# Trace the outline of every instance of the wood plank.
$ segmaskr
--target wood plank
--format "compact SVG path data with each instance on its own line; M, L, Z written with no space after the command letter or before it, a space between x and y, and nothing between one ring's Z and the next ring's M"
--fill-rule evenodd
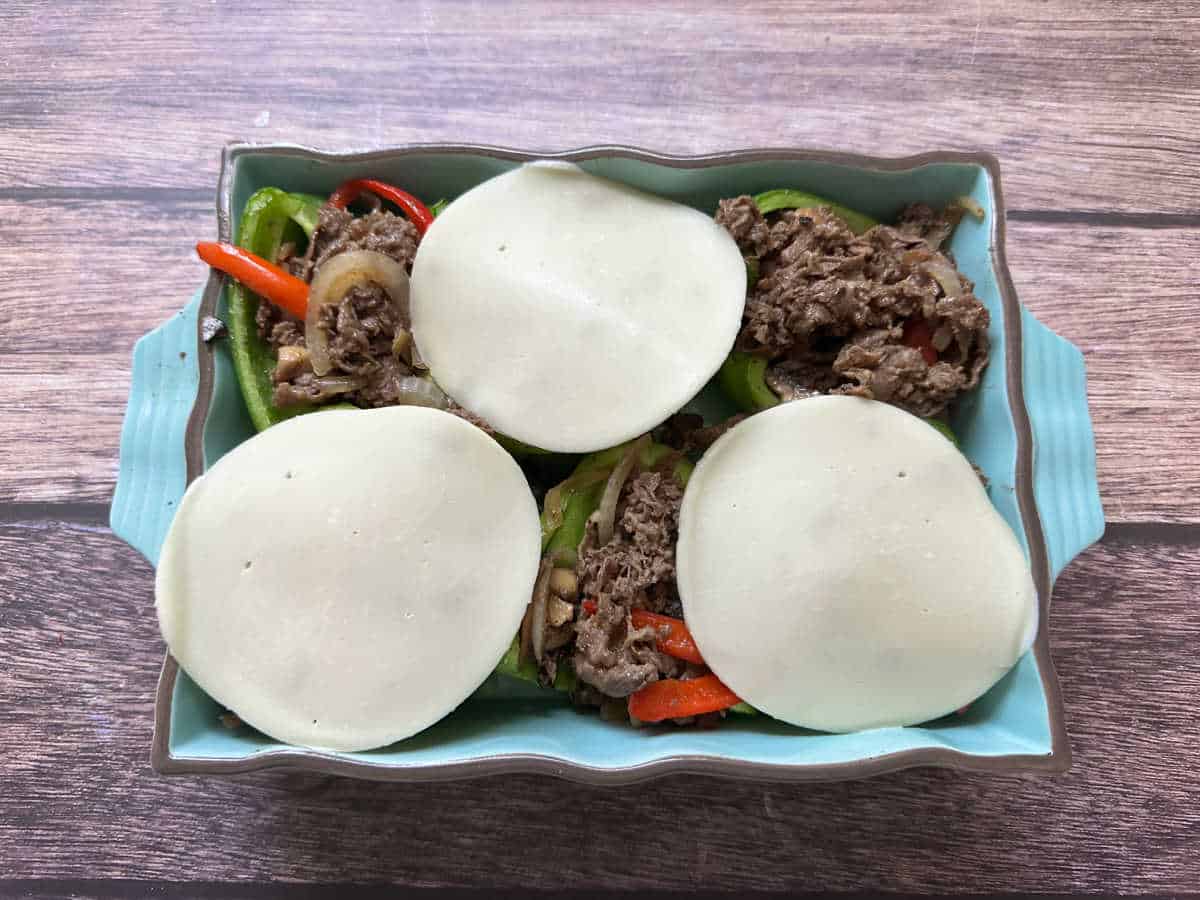
M1188 266L1179 263L1200 256L1200 230L1153 230L1010 222L1008 256L1019 299L1044 323L1082 348L1088 369L1089 400L1096 437L1099 480L1108 521L1200 522L1200 460L1186 448L1200 446L1200 417L1194 413L1194 399L1200 391L1200 350L1187 323L1195 317L1196 289Z
M630 0L582 8L568 0L398 4L382 17L370 6L329 10L291 3L198 5L119 3L98 7L76 1L47 17L9 3L0 14L7 52L0 80L0 187L118 185L207 188L214 184L218 149L227 139L286 140L333 149L434 141L471 141L553 149L599 142L627 142L681 154L751 146L824 146L894 155L939 148L989 148L1002 157L1013 207L1195 213L1200 209L1193 136L1200 130L1200 58L1193 52L1200 16L1186 1L1140 4L1023 0L1003 4L873 3L848 9L817 2L688 5Z
M194 242L215 237L216 221L212 203L114 200L0 200L0 299L0 355L28 352L61 354L64 366L70 366L79 354L126 354L139 336L170 318L204 283L208 269L195 257Z
M457 0L327 8L278 0L255 4L63 3L54 7L18 0L0 8L0 459L0 637L0 896L282 896L288 883L365 881L541 887L1103 891L1187 892L1200 884L1200 813L1196 811L1200 614L1193 589L1200 571L1200 477L1200 420L1191 408L1200 382L1200 352L1189 342L1196 295L1188 261L1200 258L1200 165L1193 150L1200 125L1200 7L1184 1L1013 0L1005 3L722 3ZM595 790L532 776L406 788L284 773L234 780L158 778L147 766L153 689L160 659L149 566L98 524L111 493L132 341L175 311L204 277L190 244L213 231L211 205L220 145L229 139L287 140L341 150L422 141L472 141L549 149L621 141L677 153L798 144L896 155L935 148L990 149L1002 158L1009 207L1023 212L1009 229L1013 275L1025 305L1085 350L1106 515L1120 526L1062 577L1050 617L1076 761L1063 778L989 778L923 770L857 783L796 788L678 777L624 790Z
M942 771L907 772L863 782L797 787L675 777L628 789L592 789L546 778L512 777L426 786L380 785L298 774L245 777L235 781L156 777L147 765L153 691L161 650L153 613L150 568L103 529L43 524L0 527L0 615L6 662L0 669L0 868L7 877L342 881L368 878L412 884L456 883L557 888L601 884L611 887L725 887L925 890L1178 891L1200 884L1200 814L1194 802L1193 774L1200 763L1200 724L1190 706L1200 690L1200 609L1194 603L1200 548L1110 541L1083 556L1062 578L1051 615L1056 663L1063 682L1075 759L1071 772L1060 778L981 777Z
M0 354L0 457L10 462L0 468L0 503L109 503L116 481L120 433L130 382L130 348L117 352L71 357L52 352Z
M0 270L9 276L0 283L0 452L13 459L33 441L39 447L26 466L0 468L0 502L107 502L114 485L118 436L128 387L130 349L138 336L166 319L202 284L204 269L191 250L194 240L211 235L214 217L206 203L96 199L88 202L39 201L19 204L0 201L0 223L22 218L29 227L7 231L0 245ZM1200 522L1200 460L1186 448L1200 444L1200 417L1191 414L1194 397L1200 394L1200 350L1180 324L1193 314L1195 289L1183 260L1200 258L1200 230L1131 228L1021 221L1009 222L1009 259L1020 298L1044 322L1081 346L1086 356L1104 502L1109 521ZM1131 310L1136 310L1136 327L1130 327Z
M213 235L216 221L210 205L193 202L57 201L0 201L0 223L22 221L23 228L0 227L0 269L6 276L0 283L0 457L23 460L21 465L0 467L0 502L108 503L115 485L120 431L128 394L133 343L143 334L166 320L202 285L208 270L194 257L194 241Z

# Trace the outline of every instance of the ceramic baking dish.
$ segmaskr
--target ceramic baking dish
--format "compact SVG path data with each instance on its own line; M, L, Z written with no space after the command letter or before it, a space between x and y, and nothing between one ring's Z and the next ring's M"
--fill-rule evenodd
M220 721L221 710L167 656L158 687L152 762L163 773L230 774L281 766L381 780L435 780L503 773L540 772L592 783L626 783L670 773L689 772L772 780L829 780L859 777L922 764L1001 772L1064 771L1070 760L1060 692L1051 660L1046 625L1053 581L1063 567L1103 532L1082 356L1074 346L1046 329L1018 304L1005 261L1004 214L998 162L988 154L936 152L894 160L806 150L744 150L697 157L672 157L627 147L597 147L549 155L468 145L417 146L360 153L323 153L295 146L236 144L224 151L217 198L218 238L234 240L233 226L247 198L261 186L324 194L349 177L372 176L403 186L428 200L454 197L487 178L535 157L571 160L593 172L712 212L719 198L778 187L802 188L888 221L909 201L939 206L962 194L972 196L986 212L982 222L968 217L957 227L949 248L992 315L992 360L979 389L957 406L953 423L966 455L987 474L990 499L1019 537L1028 554L1039 593L1042 625L1032 651L968 713L921 726L836 735L804 731L764 717L731 717L717 729L631 728L571 709L559 695L494 678L453 714L422 734L384 749L355 753L319 752L280 744L247 728L227 729ZM120 475L111 513L112 529L153 562L185 485L252 432L224 343L200 340L198 322L223 313L223 280L215 274L175 317L137 342L132 384L121 441Z

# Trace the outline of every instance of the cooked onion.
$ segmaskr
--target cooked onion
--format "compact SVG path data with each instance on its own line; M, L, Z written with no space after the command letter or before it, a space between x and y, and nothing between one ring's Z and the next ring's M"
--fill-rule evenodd
M941 325L933 334L932 339L932 344L936 352L940 354L946 351L949 347L953 339L953 333L951 328L945 325Z
M414 370L420 372L428 372L428 366L424 362L415 343L412 333L404 327L398 327L393 340L392 351L401 361Z
M428 372L429 368L420 355L419 351L415 344L412 347L412 358L411 365L414 370L424 372Z
M604 546L611 540L615 531L615 519L618 499L624 485L644 449L650 443L650 435L643 435L631 445L608 479L597 513L597 534L598 546Z
M357 376L333 376L328 375L315 377L303 388L311 393L314 401L320 401L332 396L348 393L362 388L365 384L364 380Z
M310 364L308 351L303 347L291 345L285 345L278 348L276 368L272 376L275 382L289 381L310 368Z
M322 403L333 397L360 389L365 386L365 380L356 376L314 376L308 373L301 373L294 382L286 381L276 385L272 397L274 405L283 408L300 404Z
M327 305L338 303L353 287L374 282L384 289L395 306L400 321L409 322L409 278L402 265L395 260L377 251L355 250L335 255L321 265L311 284L305 326L305 336L314 372L318 375L325 375L332 369L328 351L328 335L320 325L321 310Z
M931 229L929 233L924 237L926 242L933 250L939 250L944 242L952 235L956 222L947 221L943 221Z
M423 406L445 410L449 405L449 398L431 379L410 375L397 378L397 385L399 396L396 404L403 405Z
M937 254L923 264L925 272L936 280L942 289L944 295L949 298L959 297L964 293L959 275L945 257Z
M403 362L411 367L413 343L411 332L402 327L398 327L395 332L392 345L392 353Z
M342 393L356 390L364 385L364 380L358 376L343 376L327 375L313 378L313 383L321 385L332 393Z
M547 605L549 594L549 582L552 566L548 560L542 559L531 599L521 623L519 641L519 659L526 660L532 655L540 665L544 654L547 613Z
M951 298L960 296L964 293L959 275L947 258L940 253L930 252L927 248L917 247L901 255L901 264L915 268L937 281L944 295Z
M970 196L964 195L956 198L954 204L960 207L972 215L978 220L982 221L985 217L985 211L981 205Z
M547 561L543 561L540 568L539 575L535 583L531 607L531 641L534 658L540 665L544 656L547 619L548 589L552 567Z

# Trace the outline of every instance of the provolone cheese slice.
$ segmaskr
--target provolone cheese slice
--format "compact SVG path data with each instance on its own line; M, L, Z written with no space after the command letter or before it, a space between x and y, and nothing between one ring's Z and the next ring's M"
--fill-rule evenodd
M284 743L354 751L382 746L417 733L453 710L487 677L511 641L528 603L539 562L540 530L537 507L521 471L508 454L479 429L448 413L420 407L393 407L379 410L317 412L280 423L235 448L188 488L163 546L156 581L156 602L162 632L173 656L202 689L251 725Z
M1037 625L1036 596L1028 565L1014 534L995 510L971 465L939 432L914 416L879 402L837 396L798 400L755 415L729 431L706 452L688 483L682 506L677 551L678 584L686 620L707 664L739 697L774 717L799 726L833 732L920 723L948 713L977 698L1006 673L1031 644Z
M615 445L653 428L691 399L720 367L739 331L747 281L740 251L728 233L698 211L586 173L570 163L534 163L493 178L454 200L432 225L421 242L413 268L410 299L414 338L424 359L447 394L506 435L551 451L588 452Z

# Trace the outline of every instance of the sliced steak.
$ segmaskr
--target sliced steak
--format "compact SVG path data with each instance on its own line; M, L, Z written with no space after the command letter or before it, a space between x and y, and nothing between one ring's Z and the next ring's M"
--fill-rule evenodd
M382 286L371 284L354 286L337 304L326 305L320 312L319 326L327 333L331 369L327 377L314 376L310 369L299 367L278 351L286 347L305 347L304 323L268 303L260 303L257 315L259 335L277 351L274 404L281 407L301 403L313 404L340 401L367 408L394 405L401 399L401 379L415 374L406 357L396 350L396 337L411 324L404 320ZM279 262L291 272L310 282L320 266L338 254L354 250L369 250L385 254L410 269L421 236L408 219L377 209L357 218L345 210L326 205L320 211L318 224L304 256L296 256L286 247ZM354 390L344 390L349 377L355 380ZM450 410L475 421L458 406Z
M380 252L403 264L410 271L421 235L408 219L382 210L376 210L358 218L348 211L326 204L319 212L318 222L305 254L299 257L291 256L281 261L287 269L298 277L310 282L316 269L331 257L346 251L362 249Z
M596 600L607 599L631 608L638 607L675 616L681 616L681 607L675 585L675 545L678 535L678 517L683 491L670 472L647 471L630 478L623 489L617 508L617 520L613 538L603 546L595 546L595 524L590 522L580 551L577 571L582 596Z
M654 628L635 629L631 624L629 607L606 598L598 601L597 610L593 615L583 617L577 622L573 664L578 678L610 697L624 698L662 677L674 677L683 670L683 664L659 652L656 647L658 635Z
M629 619L630 609L643 608L677 617L683 617L675 580L675 545L678 535L678 515L683 492L670 470L643 471L627 481L618 500L616 528L612 539L604 546L596 546L596 523L589 522L577 564L581 597L597 601L597 613L581 617L575 622L576 637L573 661L578 678L610 697L625 697L660 677L675 677L683 671L683 663L656 650L657 634L653 628L634 629Z
M829 209L787 210L764 217L749 196L722 200L715 220L730 232L759 277L749 292L737 348L769 359L767 382L785 401L820 393L847 393L883 400L925 417L941 415L957 395L975 386L988 359L988 311L973 294L973 286L938 249L961 214L959 209L936 213L922 204L908 207L896 227L878 226L858 236ZM938 358L932 364L904 341L904 323L922 319L931 331Z

